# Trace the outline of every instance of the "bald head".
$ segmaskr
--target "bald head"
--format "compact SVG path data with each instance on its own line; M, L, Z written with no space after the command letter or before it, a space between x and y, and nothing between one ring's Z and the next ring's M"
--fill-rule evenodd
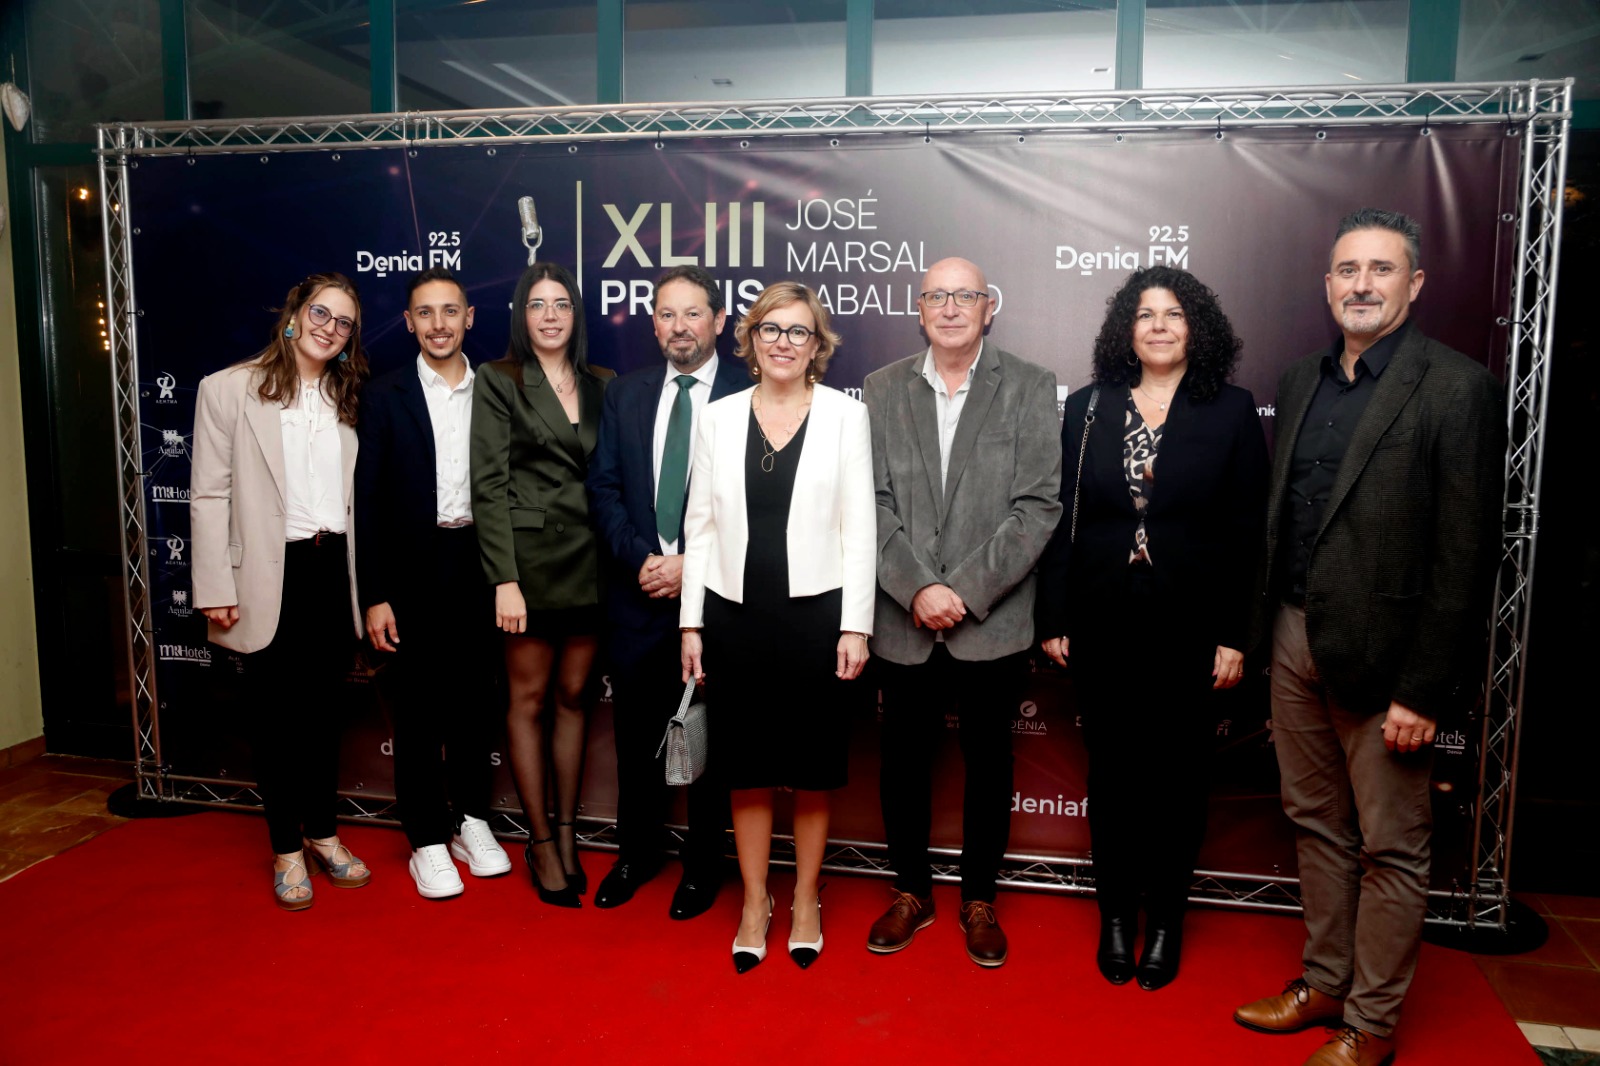
M919 303L919 319L937 364L942 368L960 369L969 366L980 350L984 332L992 319L994 308L984 273L974 262L953 256L937 261L924 275ZM980 294L972 304L963 307L957 294L965 292ZM942 305L935 307L930 305L927 293L946 293Z

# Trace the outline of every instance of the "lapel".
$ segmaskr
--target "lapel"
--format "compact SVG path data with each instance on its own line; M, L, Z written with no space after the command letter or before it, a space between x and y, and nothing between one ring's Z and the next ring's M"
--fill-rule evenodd
M955 493L968 460L974 449L978 434L984 425L1001 381L1001 371L997 349L989 353L986 342L978 357L978 366L973 375L952 442L941 519L945 517L944 510Z
M908 392L908 404L913 435L920 450L935 510L942 522L944 515L944 486L940 474L941 463L935 390L923 379L922 370L928 354L911 360L910 372L906 385Z
M259 383L255 374L249 374L245 385L244 404L245 415L264 457L274 482L280 505L286 506L287 494L280 407L262 403L257 390ZM346 449L353 458L354 447Z
M1328 353L1326 349L1308 358L1310 373L1298 372L1298 368L1290 368L1278 398L1277 423L1288 431L1276 437L1268 513L1274 519L1268 523L1269 537L1275 540L1284 497L1287 490L1293 454L1305 417L1319 382L1321 361Z
M641 379L641 387L634 392L636 408L629 419L633 446L639 463L648 470L652 485L656 478L653 455L653 436L661 395L667 372L667 365L664 361L650 369ZM714 384L712 398L716 398Z
M566 412L537 359L529 361L522 366L522 390L535 418L544 424L546 431L581 468L581 459L585 453L577 432L567 418ZM582 400L580 396L580 420L582 415Z
M337 425L341 449L343 492L343 499L347 516L350 511L349 503L354 497L354 476L359 446L357 434L354 427L341 421ZM428 435L431 449L431 431Z
M1377 387L1353 433L1332 489L1319 534L1324 532L1367 463L1377 443L1414 393L1429 363L1422 351L1425 339L1418 329L1411 328L1377 383Z
M1161 431L1161 439L1156 458L1154 481L1146 483L1146 516L1158 513L1165 494L1161 490L1164 472L1181 465L1191 452L1186 436L1195 418L1189 407L1186 390L1180 381ZM1127 495L1127 508L1137 514L1130 491ZM1119 463L1119 472L1126 484L1126 470ZM1128 417L1124 407L1124 421Z
M598 427L601 414L605 384L599 378L589 375L578 375L580 413L577 434L580 452L574 457L579 460L581 470L586 462L586 457L593 453L598 439Z
M398 390L400 407L410 416L417 428L416 438L427 459L426 469L437 472L437 459L433 428L421 379L413 366L412 373L405 375Z

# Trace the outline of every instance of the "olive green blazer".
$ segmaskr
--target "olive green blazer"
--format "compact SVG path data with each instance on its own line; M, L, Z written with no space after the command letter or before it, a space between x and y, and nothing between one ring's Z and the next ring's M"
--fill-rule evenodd
M614 373L598 366L576 375L580 409L578 427L571 425L554 389L535 360L525 364L509 357L481 365L475 378L471 427L471 473L474 519L486 578L492 586L517 580L529 610L553 610L593 605L600 602L597 538L589 516L585 486L589 460L596 446L603 391Z

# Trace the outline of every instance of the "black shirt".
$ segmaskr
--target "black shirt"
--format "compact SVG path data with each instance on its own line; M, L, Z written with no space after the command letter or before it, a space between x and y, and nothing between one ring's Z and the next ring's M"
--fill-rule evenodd
M1351 437L1379 382L1410 324L1406 322L1374 344L1355 360L1354 380L1346 377L1341 363L1342 345L1322 358L1318 385L1305 415L1293 451L1283 515L1286 551L1287 579L1281 585L1289 602L1303 605L1306 591L1306 572L1312 547L1324 521L1327 503Z

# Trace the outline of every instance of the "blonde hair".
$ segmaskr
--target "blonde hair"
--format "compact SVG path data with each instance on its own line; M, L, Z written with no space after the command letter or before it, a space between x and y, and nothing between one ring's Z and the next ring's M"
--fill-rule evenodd
M830 328L830 315L813 291L801 282L785 280L767 286L735 327L735 357L745 361L749 367L752 378L760 376L754 354L754 332L764 321L767 314L779 308L798 303L804 304L812 313L816 327L815 333L817 346L810 369L812 380L822 381L828 365L842 338Z

